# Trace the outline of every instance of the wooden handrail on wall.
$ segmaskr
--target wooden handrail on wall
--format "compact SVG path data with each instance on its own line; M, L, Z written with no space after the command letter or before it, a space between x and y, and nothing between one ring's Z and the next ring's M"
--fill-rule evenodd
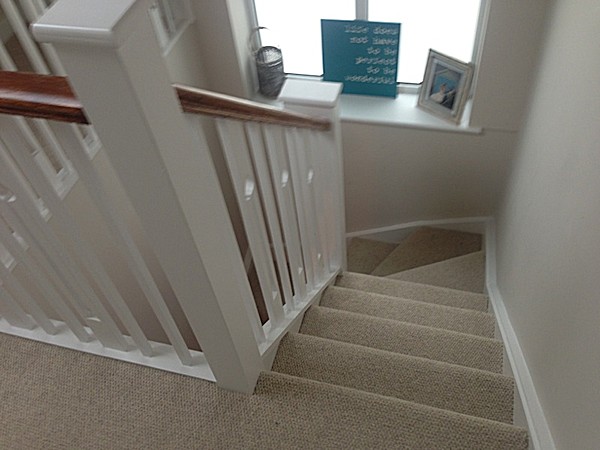
M0 71L0 113L83 124L89 124L85 111L70 86L66 77L43 75L33 73ZM184 112L249 121L322 130L327 130L331 127L329 121L287 111L259 103L181 85L174 86Z

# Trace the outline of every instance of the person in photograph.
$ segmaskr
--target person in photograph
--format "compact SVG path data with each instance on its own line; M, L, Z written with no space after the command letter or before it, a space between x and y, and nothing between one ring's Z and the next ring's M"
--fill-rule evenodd
M443 82L440 86L438 91L430 96L431 100L447 108L452 109L454 102L456 94L456 89L448 90L448 84Z

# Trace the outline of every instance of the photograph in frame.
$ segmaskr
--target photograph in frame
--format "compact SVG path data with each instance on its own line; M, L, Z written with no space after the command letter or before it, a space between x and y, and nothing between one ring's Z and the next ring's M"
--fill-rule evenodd
M418 102L418 106L443 118L456 123L460 122L469 93L473 72L473 65L450 57L434 50L430 49L423 81L420 91Z

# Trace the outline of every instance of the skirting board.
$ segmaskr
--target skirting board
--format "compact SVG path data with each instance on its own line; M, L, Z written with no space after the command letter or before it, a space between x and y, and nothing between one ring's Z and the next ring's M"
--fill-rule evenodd
M448 219L418 221L402 224L347 233L346 238L360 237L377 239L388 242L398 242L409 234L415 228L424 226L445 228L460 231L476 232L484 234L486 261L486 287L499 332L505 348L505 358L510 366L508 370L514 378L517 389L515 397L516 404L516 411L522 407L526 423L516 424L528 428L530 437L530 447L534 450L557 450L536 392L526 361L511 323L501 295L497 285L496 268L496 240L494 219L490 217L469 217Z
M346 238L360 237L367 238L371 237L380 241L395 243L400 241L411 232L413 228L424 227L438 227L453 230L480 233L484 234L489 217L468 217L464 218L439 219L435 220L423 220L400 224L352 232L346 234Z
M525 416L530 436L530 442L532 450L557 450L543 411L523 353L512 325L502 297L497 285L496 266L496 237L494 220L490 218L486 221L485 242L486 264L486 285L490 301L505 349L506 356L510 365Z

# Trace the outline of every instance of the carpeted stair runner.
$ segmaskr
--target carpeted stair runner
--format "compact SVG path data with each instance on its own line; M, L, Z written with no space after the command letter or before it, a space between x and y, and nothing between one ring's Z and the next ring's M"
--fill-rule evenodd
M488 311L488 300L487 296L480 294L428 285L424 284L354 273L346 272L336 280L336 286L397 297L416 300L423 302L481 311Z
M299 334L288 334L281 342L272 370L287 374L392 397L470 415L508 423L512 423L514 386L512 379L503 375L426 359L341 342L323 338Z
M360 238L352 238L348 244L347 249L348 271L369 274L398 246L395 244Z
M450 363L501 374L503 365L503 344L498 340L426 326L386 319L320 306L313 306L306 313L300 332L306 334L343 342Z
M371 272L372 275L385 276L395 273L478 251L482 249L482 236L478 234L434 228L423 227L414 232L398 244L394 250Z
M414 267L434 265L428 273L439 278L439 262L481 250L481 236L434 229L421 229L396 246L364 240L350 244L350 268L389 275L403 271L405 276L423 275L419 283L346 271L324 292L320 305L309 308L298 333L289 333L282 339L271 371L261 373L253 396L220 390L213 383L0 334L0 360L4 364L0 386L0 448L209 448L246 449L313 448L352 449L357 448L523 450L528 449L528 431L513 425L514 380L502 374L503 344L494 339L494 317L487 313L487 297L481 294L425 284L429 279ZM475 277L462 262L452 276L465 279Z
M324 293L320 305L325 307L334 308L361 314L407 322L487 337L493 337L495 325L493 316L484 312L464 309L405 299L349 289L331 285Z
M425 284L479 293L484 293L485 271L485 255L483 251L480 251L420 267L389 275L388 278Z

